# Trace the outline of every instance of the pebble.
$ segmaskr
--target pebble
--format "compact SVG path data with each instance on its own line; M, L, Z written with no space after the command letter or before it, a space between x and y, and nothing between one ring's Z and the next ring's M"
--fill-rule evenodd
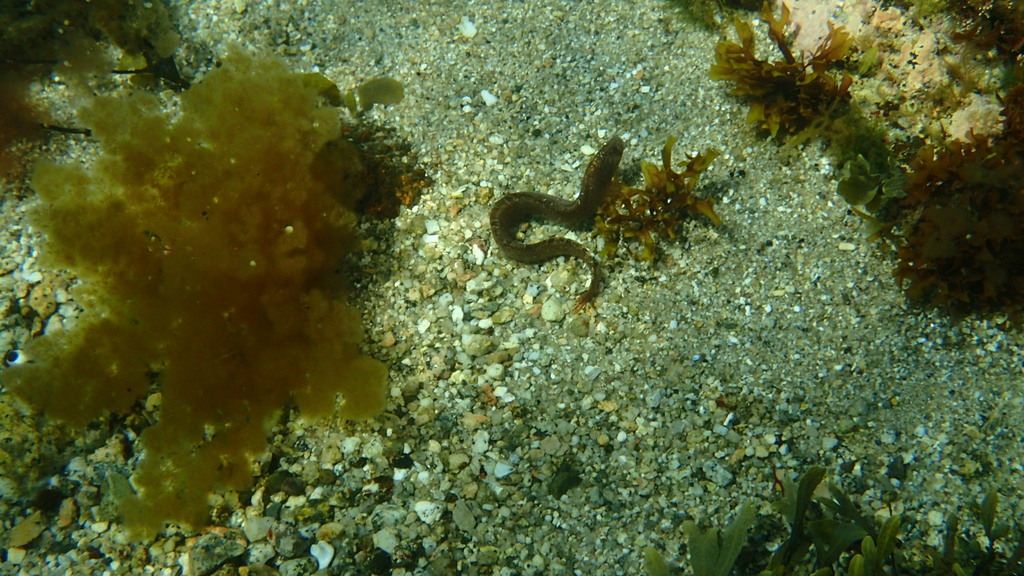
M343 533L344 529L343 524L336 522L330 522L320 526L316 531L316 535L319 540L333 540L339 537Z
M485 430L480 430L474 433L472 444L472 451L477 454L482 454L489 449L489 444L490 434Z
M469 355L473 357L478 357L488 353L494 348L494 343L491 337L481 334L468 334L462 336L462 342L463 350Z
M733 474L723 466L717 462L713 461L708 461L702 467L705 474L710 481L720 487L726 487L732 484L735 478Z
M546 299L541 308L541 316L545 321L552 322L560 322L566 315L565 308L561 299L557 297L553 296Z
M192 547L189 553L189 573L195 576L206 576L210 574L227 561L244 553L247 549L242 542L227 539L215 533L207 533L198 539Z
M294 558L305 554L309 551L310 545L309 541L302 536L295 527L289 524L282 523L277 526L274 532L274 547L278 553L287 558Z
M475 529L476 525L476 520L472 511L465 501L460 500L454 504L452 517L455 525L462 530L469 532Z
M264 516L260 517L252 517L245 520L243 527L243 532L249 542L257 542L266 538L270 529L272 528L275 522L274 518Z
M279 567L279 573L283 576L307 576L313 574L317 568L317 562L313 557L305 556L307 557L293 559L282 562Z
M414 510L418 518L423 522L429 525L439 520L443 512L443 506L435 502L429 501L419 501L414 504Z
M19 565L23 562L25 558L27 553L24 548L16 547L11 547L6 549L7 555L7 562L14 565Z
M250 564L261 564L269 561L276 556L276 552L271 544L266 541L262 541L251 544L248 549L247 558Z
M7 535L7 545L17 548L23 546L29 543L39 536L46 527L46 521L42 512L37 511L19 522L16 526L9 531Z
M323 541L318 541L311 546L310 551L311 555L315 558L318 564L318 570L324 570L329 566L335 555L335 548L330 544Z
M398 547L398 539L394 530L386 528L382 528L375 533L372 538L374 546L392 555Z
M497 363L488 365L485 369L485 372L488 377L492 379L497 380L503 376L504 372L504 365Z
M499 97L485 89L480 91L480 95L485 105L489 107L493 106L499 102Z
M497 462L494 467L494 476L499 479L504 478L511 474L514 470L513 466L506 462Z
M475 25L467 16L463 16L458 26L460 32L465 38L470 39L474 38L477 33L477 29Z

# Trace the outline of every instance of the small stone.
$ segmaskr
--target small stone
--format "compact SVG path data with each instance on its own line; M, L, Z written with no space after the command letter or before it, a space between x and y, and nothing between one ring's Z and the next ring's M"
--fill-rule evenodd
M492 338L482 334L468 334L462 336L462 345L465 352L472 357L478 357L488 353L493 349L494 343Z
M41 511L37 511L32 514L21 521L7 533L7 545L15 548L19 548L29 543L39 536L45 528L46 524L44 516Z
M24 548L16 547L7 548L7 562L14 565L19 565L25 560L27 552Z
M459 30L463 37L470 39L474 38L477 33L477 29L474 23L470 20L468 16L463 16L458 26Z
M308 556L289 560L282 562L279 567L280 576L307 576L316 572L317 562L314 558Z
M280 576L280 574L276 568L260 563L254 563L239 570L239 574L243 574L247 576Z
M471 509L462 499L454 504L453 513L453 521L457 527L467 532L472 532L475 528L477 523L474 515Z
M477 454L482 454L489 449L489 442L490 434L485 430L480 430L473 434L472 451Z
M719 463L714 461L709 461L704 464L702 468L705 475L710 481L720 487L726 487L732 484L735 478L731 472Z
M316 533L317 539L328 541L337 539L344 531L344 527L341 523L335 522L330 522L324 524L317 529Z
M488 90L484 89L480 93L482 99L485 105L489 107L493 106L499 102L499 98Z
M266 541L261 541L251 544L248 549L247 558L249 563L254 565L263 564L271 560L276 556L276 552L270 543Z
M315 558L318 564L319 570L324 570L329 566L334 557L335 551L334 547L329 543L322 541L318 541L311 546L310 551L311 555Z
M382 528L373 534L372 538L374 546L391 554L397 549L398 543L398 539L394 530L386 528Z
M272 528L275 522L274 518L262 516L263 517L252 517L245 520L243 527L243 532L249 542L257 542L266 538L270 529Z
M309 551L310 545L309 541L301 535L295 527L289 524L281 523L274 530L273 544L278 553L287 558L295 558L305 554Z
M485 372L488 377L495 380L501 379L504 373L504 365L497 363L493 363L495 364L490 364L485 368Z
M543 453L549 455L559 455L563 450L563 444L557 435L550 435L540 441L540 448Z
M560 322L566 315L565 308L561 299L553 296L546 299L541 308L541 317L548 322Z
M509 463L505 462L497 462L494 467L494 474L496 478L501 479L506 477L512 473L514 469Z
M495 564L499 561L500 555L500 551L495 546L482 546L477 555L477 562L483 566L490 566Z
M414 510L418 518L423 522L429 525L439 520L443 512L443 506L437 503L429 501L419 501L414 504Z
M195 576L206 576L210 574L227 561L244 553L246 549L244 544L236 540L229 540L215 533L207 533L198 539L192 547L189 554L189 571Z
M498 309L491 317L492 322L499 325L509 323L515 316L515 311L510 307L506 306Z
M59 528L65 528L71 525L78 517L78 508L73 498L67 498L62 501L59 510L57 524Z

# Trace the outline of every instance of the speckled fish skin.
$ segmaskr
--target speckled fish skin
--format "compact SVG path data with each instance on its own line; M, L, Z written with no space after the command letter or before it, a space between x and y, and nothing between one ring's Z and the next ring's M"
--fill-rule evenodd
M527 264L537 264L561 256L575 257L585 262L591 270L591 281L586 291L578 298L574 310L577 311L595 298L600 289L598 266L596 259L586 248L577 242L563 237L551 238L528 244L519 241L516 237L516 231L521 224L531 218L536 217L569 227L577 225L594 216L614 186L614 177L626 145L618 136L614 136L605 143L590 162L584 174L580 194L572 201L545 194L530 192L509 194L499 199L490 211L490 224L494 240L501 251L508 259Z

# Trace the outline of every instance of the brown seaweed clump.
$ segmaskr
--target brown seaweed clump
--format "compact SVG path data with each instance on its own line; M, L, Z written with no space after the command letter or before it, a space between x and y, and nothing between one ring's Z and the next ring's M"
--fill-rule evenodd
M745 97L750 104L747 120L776 137L780 132L794 134L810 126L815 122L830 117L841 103L848 101L852 78L845 71L839 80L828 73L829 68L847 56L853 42L851 36L843 27L835 28L829 22L829 32L817 49L809 58L794 55L785 37L785 29L790 17L790 10L783 4L780 18L776 19L769 5L765 2L760 13L760 20L769 25L768 34L783 56L783 60L769 61L760 59L755 55L753 31L749 23L736 19L735 27L741 43L721 41L715 47L715 63L710 70L711 79L734 82L733 94Z
M679 225L686 217L699 214L707 216L717 227L722 222L714 211L714 200L697 198L693 193L700 176L720 153L714 150L690 156L682 172L676 172L672 167L672 150L677 138L670 137L663 148L661 166L642 161L641 167L645 182L644 189L620 185L617 190L612 192L603 206L599 208L596 225L607 243L601 255L608 256L614 255L622 239L637 238L643 245L643 250L635 256L640 260L651 261L655 259L655 237L674 238Z
M931 145L923 147L911 164L906 186L907 193L900 206L904 215L900 225L903 239L898 246L899 261L894 274L910 298L956 311L1001 311L1017 314L1024 303L1024 179L1024 132L1021 120L1024 115L1024 85L1017 85L1004 99L1004 132L992 141L973 135L969 142L956 141L941 149Z
M235 49L224 58L223 64L181 95L180 112L171 115L155 96L141 91L126 98L98 97L77 114L98 140L102 151L91 166L49 163L38 166L31 184L41 199L29 218L47 237L40 254L50 266L74 269L82 281L74 295L87 310L74 327L28 341L22 353L29 360L4 372L10 389L47 417L80 427L108 413L125 414L156 390L163 395L156 423L141 432L142 456L131 480L138 491L119 502L126 525L138 536L149 536L170 520L200 528L208 519L208 493L222 489L245 490L252 484L253 459L266 449L268 428L280 411L294 404L305 417L328 414L343 398L342 417L369 417L383 409L387 369L359 351L362 332L359 312L346 303L338 264L356 248L354 207L363 194L362 166L355 148L341 140L338 110L324 105L322 85L273 58L258 58Z
M952 3L952 12L960 19L964 26L962 30L952 35L953 39L959 41L969 41L984 50L995 49L1004 56L1019 59L1024 51L1024 4L1016 0L969 0Z

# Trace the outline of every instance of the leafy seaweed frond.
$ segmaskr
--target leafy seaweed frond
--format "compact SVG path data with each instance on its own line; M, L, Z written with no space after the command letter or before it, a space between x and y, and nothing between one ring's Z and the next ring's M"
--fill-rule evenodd
M644 188L621 186L598 211L597 227L607 242L602 255L608 256L616 253L619 242L625 238L638 238L643 244L643 250L636 257L641 260L652 261L655 257L655 236L675 238L677 228L686 216L701 214L709 218L714 225L721 225L721 220L715 212L713 199L698 198L693 193L700 176L718 155L719 151L709 150L702 154L689 155L687 163L681 172L676 172L672 167L672 150L677 138L670 137L662 150L662 161L661 166L646 162L641 163L641 167L645 182Z
M756 517L754 509L745 502L738 509L732 522L722 530L712 527L705 530L692 521L684 521L683 528L686 535L693 576L728 576L746 540L746 533L753 524Z
M755 53L753 30L748 23L736 19L735 27L740 43L721 41L715 47L715 63L709 71L711 79L734 82L733 94L747 97L750 107L747 120L776 137L780 132L793 134L801 131L820 119L829 117L836 109L838 104L848 101L852 77L844 72L839 79L828 74L829 68L846 57L853 44L852 36L842 27L835 27L829 22L829 32L810 57L795 54L784 33L790 18L790 10L783 3L780 17L776 18L769 5L765 2L760 15L760 20L768 25L768 34L782 56L782 60L771 61L759 59Z

